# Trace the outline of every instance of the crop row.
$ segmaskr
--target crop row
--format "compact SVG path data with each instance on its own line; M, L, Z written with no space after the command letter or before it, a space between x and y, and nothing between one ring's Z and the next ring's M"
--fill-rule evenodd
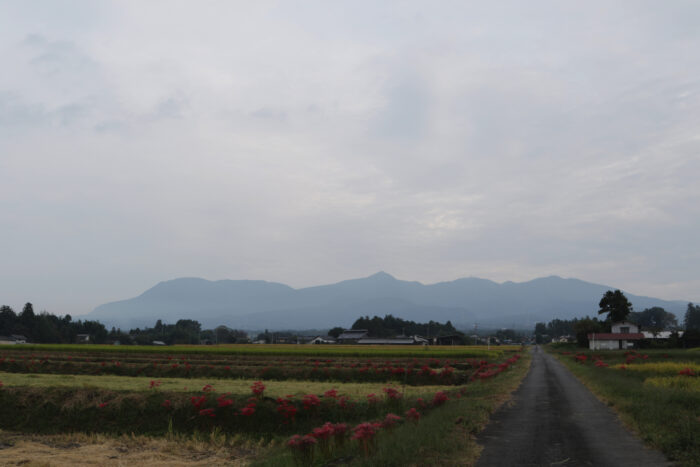
M286 344L264 345L239 344L206 346L121 346L78 344L25 344L21 346L27 350L36 352L67 351L85 353L93 353L102 352L124 354L145 354L232 355L288 356L293 355L311 357L362 357L407 358L411 357L420 358L498 358L506 351L513 351L518 348L514 346L506 346L495 349L473 346L397 346L343 345L304 345ZM2 350L11 349L15 346L0 346Z
M324 422L337 421L349 422L383 417L388 413L404 413L412 408L423 412L452 398L459 398L464 394L466 386L421 397L406 397L398 387L386 386L380 394L368 394L362 398L349 398L332 388L321 395L309 394L300 397L290 395L274 399L265 396L265 384L260 381L254 383L249 394L219 394L214 387L206 384L199 393L169 393L159 391L159 381L153 379L150 389L142 391L111 391L98 389L3 387L0 381L0 428L44 432L76 431L129 432L161 434L171 430L181 431L208 430L218 427L227 432L253 433L264 436L289 433L310 428ZM485 366L475 376L476 380L492 378L518 361L519 356L514 356L497 366Z

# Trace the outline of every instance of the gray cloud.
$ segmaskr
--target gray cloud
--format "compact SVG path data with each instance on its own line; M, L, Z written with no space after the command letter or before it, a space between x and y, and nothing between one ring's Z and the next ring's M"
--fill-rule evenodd
M55 312L82 313L101 303L135 295L159 281L179 276L270 279L298 286L318 284L385 270L402 278L432 282L476 275L503 281L555 274L606 283L640 294L697 301L700 209L699 166L700 89L699 32L694 26L700 10L694 3L610 2L567 3L544 1L499 3L445 2L428 8L424 2L383 3L237 4L214 2L204 4L77 2L59 7L48 1L39 13L23 2L4 2L0 8L0 48L7 73L0 74L0 214L3 269L0 273L0 300L18 307L27 300Z

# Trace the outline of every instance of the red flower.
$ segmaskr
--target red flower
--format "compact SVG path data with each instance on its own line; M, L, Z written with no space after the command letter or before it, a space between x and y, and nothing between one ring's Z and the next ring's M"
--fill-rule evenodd
M310 394L309 395L305 395L302 400L303 405L304 409L308 410L319 405L320 405L320 400L316 395Z
M264 384L260 381L255 381L251 387L252 392L256 395L256 396L261 397L266 389Z
M324 397L329 398L336 399L338 396L338 392L336 389L332 389L330 390L329 390L324 393Z
M202 416L204 416L215 417L215 413L214 409L208 408L207 409L203 409L199 411L199 415Z
M162 382L158 381L151 380L150 383L150 388L152 389L161 385L161 383Z
M224 399L221 398L217 399L218 403L218 407L223 408L223 407L227 407L233 404L234 402L235 401L228 399Z
M255 412L255 408L253 407L249 407L247 406L241 410L241 414L245 416L250 416L254 414Z
M214 391L212 385L210 384L206 384L202 389L203 392L210 392Z
M108 404L107 402L103 402L103 403L98 404L98 408L103 408L107 406Z
M449 400L447 394L442 391L438 391L435 395L433 400L433 404L434 406L438 406L443 404L447 401Z
M360 424L353 428L353 432L352 439L365 440L372 439L376 434L376 427L374 424L365 422Z
M200 409L202 404L206 401L206 396L202 396L198 397L192 396L191 398L191 402L193 406L197 409Z
M397 389L390 387L386 387L382 389L384 393L385 393L388 400L397 400L401 399L401 394Z
M383 427L381 428L389 429L393 428L397 423L403 420L402 417L399 416L392 413L388 413L385 418L381 425Z
M406 419L416 422L418 422L421 416L421 414L414 408L412 408L405 412Z
M679 371L679 375L692 376L696 376L696 373L691 368L687 367L682 370Z
M166 409L170 409L172 406L171 401L166 399L163 403L162 406L166 408Z

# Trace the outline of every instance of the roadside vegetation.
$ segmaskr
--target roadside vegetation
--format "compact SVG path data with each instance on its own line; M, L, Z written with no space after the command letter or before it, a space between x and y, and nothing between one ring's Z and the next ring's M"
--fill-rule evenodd
M696 350L662 349L631 351L583 351L572 345L551 344L547 349L563 363L593 392L616 411L624 423L634 430L645 443L661 451L672 460L688 466L700 466L700 353Z

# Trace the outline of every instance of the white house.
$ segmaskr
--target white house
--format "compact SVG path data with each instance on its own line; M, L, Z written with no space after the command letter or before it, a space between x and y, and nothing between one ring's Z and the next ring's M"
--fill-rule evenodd
M640 340L644 338L643 334L639 332L639 327L633 323L625 322L614 323L611 328L612 333L594 333L588 334L589 346L589 350L605 350L628 349L634 347L634 341Z

